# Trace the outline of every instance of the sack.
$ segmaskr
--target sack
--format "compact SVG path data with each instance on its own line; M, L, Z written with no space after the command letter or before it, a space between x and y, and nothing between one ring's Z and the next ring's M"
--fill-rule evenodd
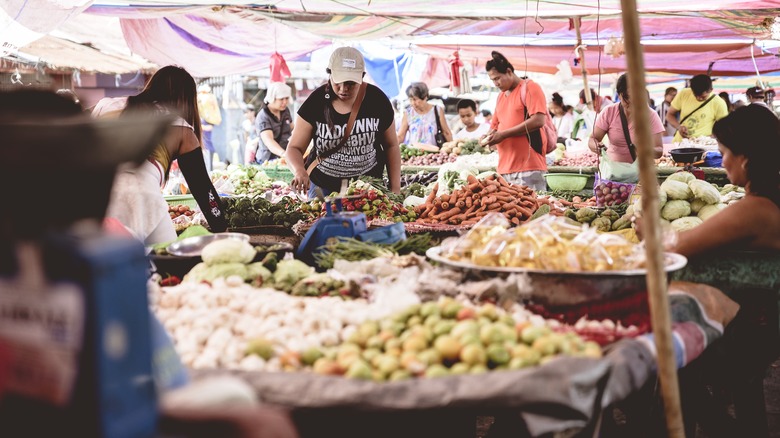
M436 121L437 129L435 136L436 145L441 148L446 141L446 139L443 134L441 124L436 106L434 105L433 109L434 111L434 116Z
M546 155L552 153L557 147L557 131L549 111L545 111L545 124L539 129L528 133L529 142L532 148L538 153L542 155ZM529 116L526 102L527 84L531 79L521 81L520 97L524 107L524 117L527 121Z
M596 199L596 203L597 207L607 207L624 204L628 203L630 198L636 187L636 184L618 182L604 178L596 172L594 184L594 195ZM617 163L621 165L626 163Z
M614 181L634 183L638 182L639 175L638 164L638 160L631 163L616 162L608 158L606 150L603 150L599 159L599 173L602 179Z

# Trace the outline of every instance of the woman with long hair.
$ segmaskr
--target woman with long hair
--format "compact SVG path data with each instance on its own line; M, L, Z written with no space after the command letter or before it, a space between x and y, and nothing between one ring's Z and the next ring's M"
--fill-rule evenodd
M717 139L723 158L722 163L728 178L733 184L745 187L746 195L742 200L725 208L695 228L679 233L676 245L670 250L689 256L723 248L780 250L780 121L774 114L759 106L749 105L738 109L713 124L713 134Z
M94 117L113 117L140 112L176 116L163 140L152 153L146 163L137 168L120 170L112 190L112 196L107 215L118 219L147 245L173 240L177 237L160 189L165 185L173 160L177 161L191 191L207 220L212 231L217 232L225 231L227 227L223 207L218 194L212 184L206 168L200 142L202 131L197 103L197 94L195 81L187 71L178 66L166 66L157 71L149 80L139 94L125 98L107 98L100 101L92 111Z

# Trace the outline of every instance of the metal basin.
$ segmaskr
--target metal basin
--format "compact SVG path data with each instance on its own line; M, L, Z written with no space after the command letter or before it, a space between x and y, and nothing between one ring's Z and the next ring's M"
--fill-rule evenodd
M527 274L531 281L531 297L534 302L550 307L561 306L567 306L603 300L609 298L642 292L647 290L645 269L595 272L570 272L501 267L485 267L463 262L452 261L440 255L441 247L432 247L425 253L428 258L451 268L455 269L502 275L508 275L512 273ZM667 279L675 272L684 268L687 263L687 258L681 255L673 253L665 253L664 256Z

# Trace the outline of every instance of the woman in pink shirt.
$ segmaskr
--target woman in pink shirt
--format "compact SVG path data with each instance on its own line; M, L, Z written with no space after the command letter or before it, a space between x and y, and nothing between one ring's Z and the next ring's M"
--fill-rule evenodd
M635 127L636 117L632 114L628 92L627 75L623 74L619 78L615 86L621 102L603 108L596 118L595 125L589 141L589 146L592 151L598 154L602 148L606 148L608 158L613 161L625 163L633 163L636 159L636 151L633 144L636 140ZM640 115L640 123L650 123L653 136L653 145L656 158L661 158L663 151L663 143L662 136L665 131L661 119L655 111L648 106L645 117ZM606 134L609 138L610 144L608 148L601 142ZM624 132L628 131L628 138Z

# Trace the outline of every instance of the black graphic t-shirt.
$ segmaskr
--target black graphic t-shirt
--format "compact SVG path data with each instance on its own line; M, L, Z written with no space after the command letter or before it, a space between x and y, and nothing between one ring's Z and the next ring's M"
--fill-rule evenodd
M368 83L365 96L349 138L339 150L322 161L315 169L310 176L312 183L323 188L325 194L339 191L342 180L367 175L381 179L383 173L385 160L379 155L384 153L381 145L383 134L391 125L394 119L394 114L389 98L377 87ZM339 114L331 107L333 129L330 128L325 118L325 105L333 105L325 96L325 86L315 89L298 110L298 115L312 125L314 131L313 136L314 147L318 155L338 146L346 128L349 114ZM314 154L311 154L307 166L314 158Z

